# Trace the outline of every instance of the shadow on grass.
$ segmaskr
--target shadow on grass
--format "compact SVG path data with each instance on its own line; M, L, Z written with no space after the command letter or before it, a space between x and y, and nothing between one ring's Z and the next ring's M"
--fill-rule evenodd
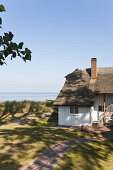
M30 126L28 127L17 127L13 129L1 129L0 132L0 138L4 140L5 141L2 146L1 144L0 146L0 150L1 150L8 147L7 152L3 153L0 153L0 170L2 166L3 167L7 167L3 169L6 170L11 170L15 169L18 170L21 165L21 160L29 161L29 158L27 158L27 154L33 153L30 158L30 159L34 159L39 153L48 148L53 144L66 140L74 140L78 138L83 138L90 137L88 138L94 137L94 134L82 132L74 128L49 127ZM109 155L113 150L113 140L112 142L104 141L103 143L99 142L94 142L94 146L90 144L86 144L80 145L75 147L71 150L72 154L75 154L74 158L76 158L75 161L76 163L76 159L79 160L79 156L76 157L76 154L81 154L82 158L82 163L78 162L77 161L76 168L78 166L84 169L89 169L93 170L96 165L100 170L102 168L100 162L98 161L106 161ZM73 158L66 154L65 157L65 163L62 169L68 169L72 170L75 165L73 163ZM14 159L13 155L17 156ZM102 148L105 147L104 149Z
M84 137L88 136L89 137L93 137L93 134L89 133L85 133L73 128L74 129L62 128L58 127L54 128L50 127L41 127L33 126L29 128L28 127L26 128L15 128L14 130L10 130L6 129L0 130L0 135L2 135L5 140L8 140L13 138L15 140L17 139L22 140L27 137L26 143L31 143L39 141L44 141L46 143L53 144L59 141L70 140L75 140L75 139L80 137Z
M113 138L113 130L109 131L103 132L100 134L105 138L109 138L107 139Z
M14 130L8 129L1 129L0 132L0 138L4 140L5 142L1 145L0 146L0 150L4 149L8 147L8 150L0 154L0 167L5 166L4 170L13 170L13 167L17 167L14 169L18 170L18 169L21 165L21 160L25 160L27 162L26 160L28 159L27 156L30 152L27 151L30 151L34 153L31 156L32 159L36 157L38 153L48 148L53 144L60 142L58 141L70 140L74 140L77 138L89 137L93 137L93 134L86 134L78 130L69 128L64 128L56 127L58 128L48 127L42 127L33 126L29 127L19 127L12 129ZM5 157L4 166L3 165L3 157ZM15 158L12 156L15 155ZM12 159L14 158L15 160ZM13 163L14 161L14 165Z
M20 168L21 167L17 161L12 159L11 156L11 154L7 153L5 154L0 154L0 170L16 170Z
M63 163L59 162L58 161L57 168L55 169L61 170L63 169L68 170L81 169L88 170L103 169L106 167L104 167L110 156L112 153L112 157L111 162L113 158L113 140L107 140L105 141L100 141L88 143L82 144L74 147L69 151L66 153L62 159ZM110 168L112 169L113 167L110 167L108 163L108 166L106 168Z

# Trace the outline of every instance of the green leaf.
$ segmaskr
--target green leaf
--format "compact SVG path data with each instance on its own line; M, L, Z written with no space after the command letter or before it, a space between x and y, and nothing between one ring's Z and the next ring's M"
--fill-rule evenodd
M24 61L25 63L26 61L25 57L22 57L22 58Z
M5 59L9 54L9 53L7 50L5 51L4 52Z
M27 54L31 54L32 52L27 48L25 48L26 55Z
M3 37L3 40L6 45L8 42L8 34L5 33Z
M0 36L0 45L2 42L2 36Z
M5 59L1 53L0 56L0 60L5 60Z
M20 42L18 46L20 50L21 49L23 48L23 44L25 43L21 42Z
M0 16L0 25L2 25L2 18Z
M4 61L3 63L0 59L0 65L3 65L4 63Z
M7 42L12 40L13 36L14 35L10 32L8 33L4 33L4 34L3 38L5 43L7 43Z
M13 52L12 58L15 58L16 56L16 52Z
M14 35L13 36L12 32L9 31L9 41L11 41L13 39Z
M27 53L24 51L19 52L24 55Z
M12 57L9 59L13 60L12 59L17 57L18 56L24 60L26 62L27 60L31 61L31 54L32 52L27 48L24 49L26 50L22 50L23 46L23 44L25 43L21 42L18 44L14 42L12 42L13 35L10 31L9 33L4 33L4 36L0 36L0 47L3 47L1 48L2 50L0 52L0 65L6 64L5 61L8 56Z
M10 46L12 49L13 50L17 50L18 49L18 45L15 43L11 42L10 45Z
M0 12L6 11L4 6L1 4L0 5Z
M25 55L25 60L27 60L31 61L31 53L29 53Z

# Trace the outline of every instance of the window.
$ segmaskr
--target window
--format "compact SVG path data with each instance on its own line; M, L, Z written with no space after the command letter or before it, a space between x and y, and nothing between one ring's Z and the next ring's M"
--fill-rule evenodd
M104 111L104 106L98 106L98 111L100 111L100 112Z
M72 106L71 108L70 106L70 114L79 114L78 111L78 107L76 107Z
M98 111L103 112L104 112L104 107L104 106L98 106ZM107 106L105 106L105 108L107 108Z

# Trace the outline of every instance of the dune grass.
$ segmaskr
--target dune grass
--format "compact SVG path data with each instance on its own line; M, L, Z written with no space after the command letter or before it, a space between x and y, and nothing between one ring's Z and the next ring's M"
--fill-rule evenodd
M67 152L65 154L61 160L56 164L54 170L90 170L101 170L99 169L106 170L113 170L113 140L107 140L105 141L99 141L82 144L74 147Z
M0 124L3 124L10 123L8 122L15 118L18 113L20 117L21 113L22 114L36 113L38 114L39 113L52 113L56 108L57 107L53 106L53 101L44 101L40 102L30 101L19 101L21 102L13 101L8 101L4 102L1 102L0 105Z
M7 125L2 125L0 128L0 170L17 170L27 164L34 159L37 155L43 153L41 152L48 148L52 145L61 141L68 140L73 140L73 139L85 137L86 138L95 136L92 134L88 133L84 133L80 131L73 128L50 127L47 127L47 123L46 122L46 126L40 126L44 123L41 122L37 127L37 125L33 126L27 125L20 125L16 123L10 123Z

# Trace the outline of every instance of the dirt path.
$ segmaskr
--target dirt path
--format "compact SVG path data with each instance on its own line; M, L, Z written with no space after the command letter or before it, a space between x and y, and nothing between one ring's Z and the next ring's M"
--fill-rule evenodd
M37 157L32 164L27 167L21 170L51 170L53 166L63 155L63 154L73 146L76 145L88 142L95 141L103 140L112 138L113 136L110 135L108 138L108 136L106 137L107 136L93 138L89 138L87 139L83 138L74 140L67 141L61 142L63 143L56 144L50 148L45 151L42 156Z

